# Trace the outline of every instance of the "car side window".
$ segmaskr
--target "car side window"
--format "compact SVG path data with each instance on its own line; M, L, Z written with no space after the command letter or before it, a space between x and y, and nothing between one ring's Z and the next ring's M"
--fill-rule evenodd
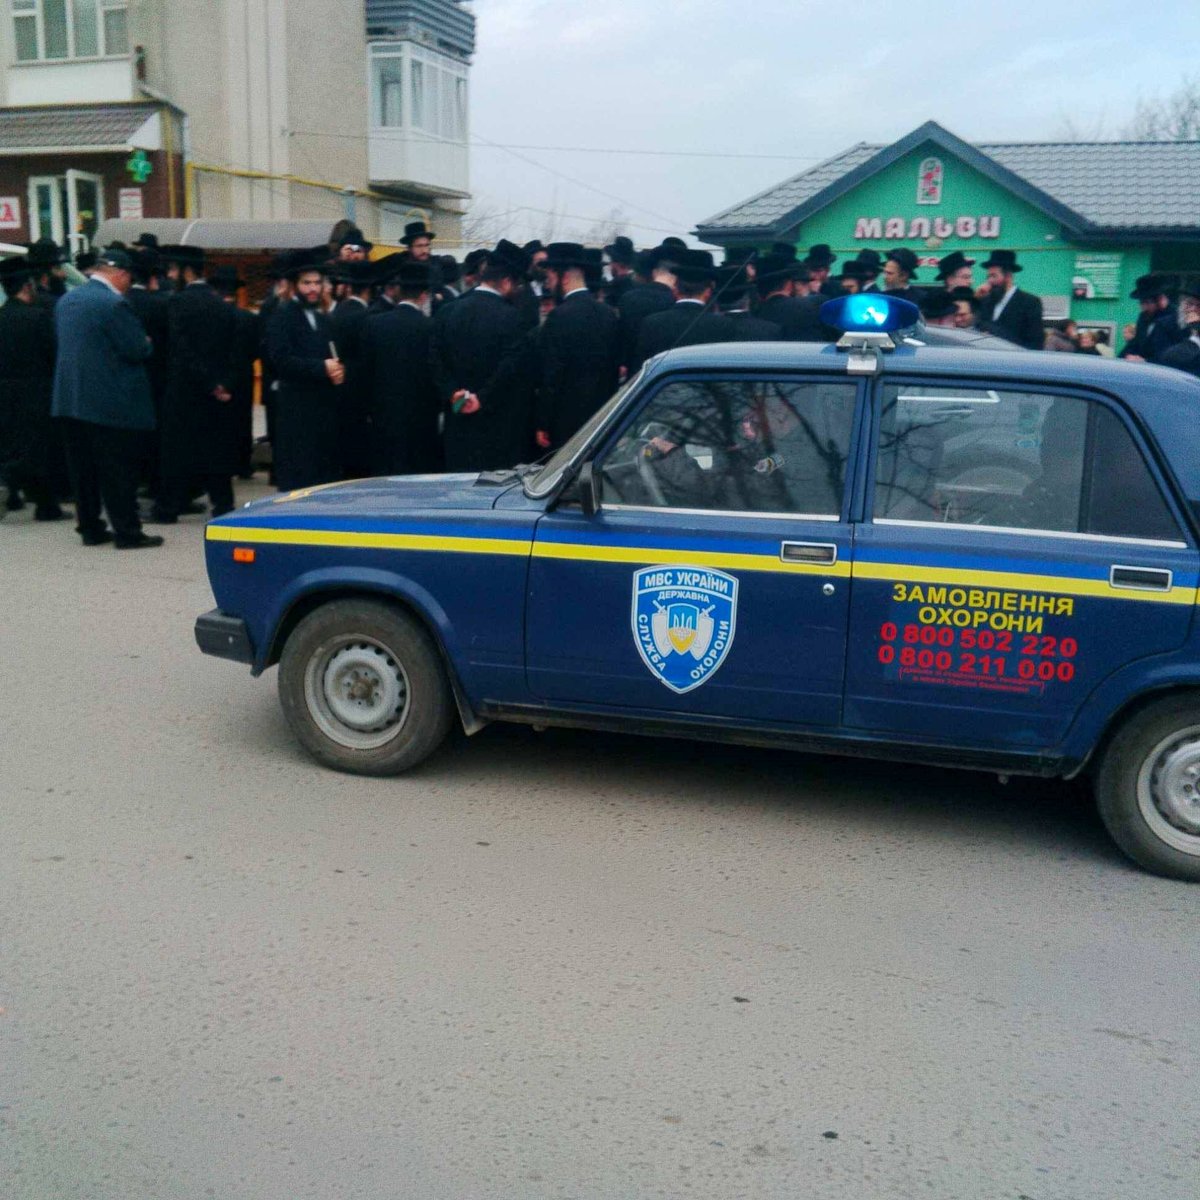
M855 382L750 379L742 380L681 380L670 382L654 394L600 465L602 503L649 507L813 515L835 517L841 514L857 392Z
M875 519L922 521L1176 541L1181 533L1136 443L1118 417L1104 405L1079 398L981 388L900 384L884 386L875 485Z

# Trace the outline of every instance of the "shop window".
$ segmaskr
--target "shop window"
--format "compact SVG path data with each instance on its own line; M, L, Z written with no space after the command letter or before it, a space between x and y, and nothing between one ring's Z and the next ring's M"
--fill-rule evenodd
M127 0L11 0L16 62L24 62L124 55L128 53Z

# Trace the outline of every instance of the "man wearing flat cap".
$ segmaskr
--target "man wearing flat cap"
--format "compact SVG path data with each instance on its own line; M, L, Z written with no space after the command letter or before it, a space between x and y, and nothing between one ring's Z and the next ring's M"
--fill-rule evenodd
M637 259L636 268L641 280L628 290L617 305L620 319L622 364L630 377L637 372L643 361L639 355L638 342L641 325L649 315L671 309L676 300L676 261L687 254L686 248L670 247L665 242L658 247L642 251Z
M1134 339L1121 350L1121 357L1128 361L1156 363L1161 362L1164 354L1187 336L1179 324L1174 298L1178 288L1178 281L1175 277L1160 273L1152 273L1138 277L1130 298L1138 300L1140 311Z
M187 254L179 257L181 288L168 301L169 344L168 373L162 416L161 484L152 519L153 523L174 524L188 502L193 481L203 483L215 516L222 515L233 508L232 478L240 468L239 416L233 402L234 353L238 340L238 323L232 312L205 279L205 253L199 247L186 247Z
M641 362L674 347L736 340L737 334L730 319L710 310L717 274L711 253L703 250L691 250L680 253L676 262L676 288L679 298L671 309L651 315L641 325L638 344L638 355Z
M371 314L367 323L365 353L371 427L372 473L380 475L404 475L441 471L442 459L438 428L440 401L431 361L433 320L424 314L430 291L431 269L428 263L411 261L399 264L394 277L399 300L388 311Z
M533 457L532 381L529 376L525 326L514 301L529 271L529 256L515 244L503 238L491 252L477 288L441 309L433 327L433 366L445 414L444 443L447 471L472 472L508 468Z
M124 297L132 282L132 259L124 250L104 250L88 283L65 294L55 308L57 351L52 414L61 419L77 512L77 531L86 547L112 543L120 550L162 546L162 538L146 536L142 528L136 496L146 432L154 428L155 417L145 365L152 352L150 340ZM112 530L105 523L102 513L106 511Z
M989 257L982 265L986 273L987 289L981 300L979 327L1029 350L1042 350L1045 342L1042 305L1040 298L1017 287L1014 276L1022 270L1014 251L997 249L992 251Z
M900 247L889 251L886 256L883 274L884 291L888 294L918 305L921 299L921 290L911 285L915 279L919 261L916 254L908 248Z
M265 349L277 378L274 456L276 483L280 490L289 491L337 481L340 475L338 406L346 372L334 341L333 328L320 306L327 269L325 248L294 251L285 273L292 285L293 298L280 305L269 321Z
M539 390L536 403L535 424L537 444L541 450L560 447L608 400L618 387L620 350L619 318L612 308L592 296L587 281L591 260L583 245L572 243L550 243L544 265L547 285L557 302L538 331Z

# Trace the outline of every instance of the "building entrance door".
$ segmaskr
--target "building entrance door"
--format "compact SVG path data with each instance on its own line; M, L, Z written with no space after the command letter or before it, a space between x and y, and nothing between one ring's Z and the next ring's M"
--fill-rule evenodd
M65 178L68 222L69 251L73 255L90 248L94 235L104 217L103 204L103 180L100 176L71 169L67 171Z
M30 177L28 188L28 205L30 225L30 240L34 241L47 236L60 246L65 243L66 221L66 190L64 178L51 176Z

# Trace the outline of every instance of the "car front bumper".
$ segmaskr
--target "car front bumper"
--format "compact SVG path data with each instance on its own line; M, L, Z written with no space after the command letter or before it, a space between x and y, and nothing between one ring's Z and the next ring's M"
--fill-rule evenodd
M226 615L218 609L214 609L197 617L194 631L197 644L203 653L214 656L248 664L254 664L255 654L246 624L242 619Z

